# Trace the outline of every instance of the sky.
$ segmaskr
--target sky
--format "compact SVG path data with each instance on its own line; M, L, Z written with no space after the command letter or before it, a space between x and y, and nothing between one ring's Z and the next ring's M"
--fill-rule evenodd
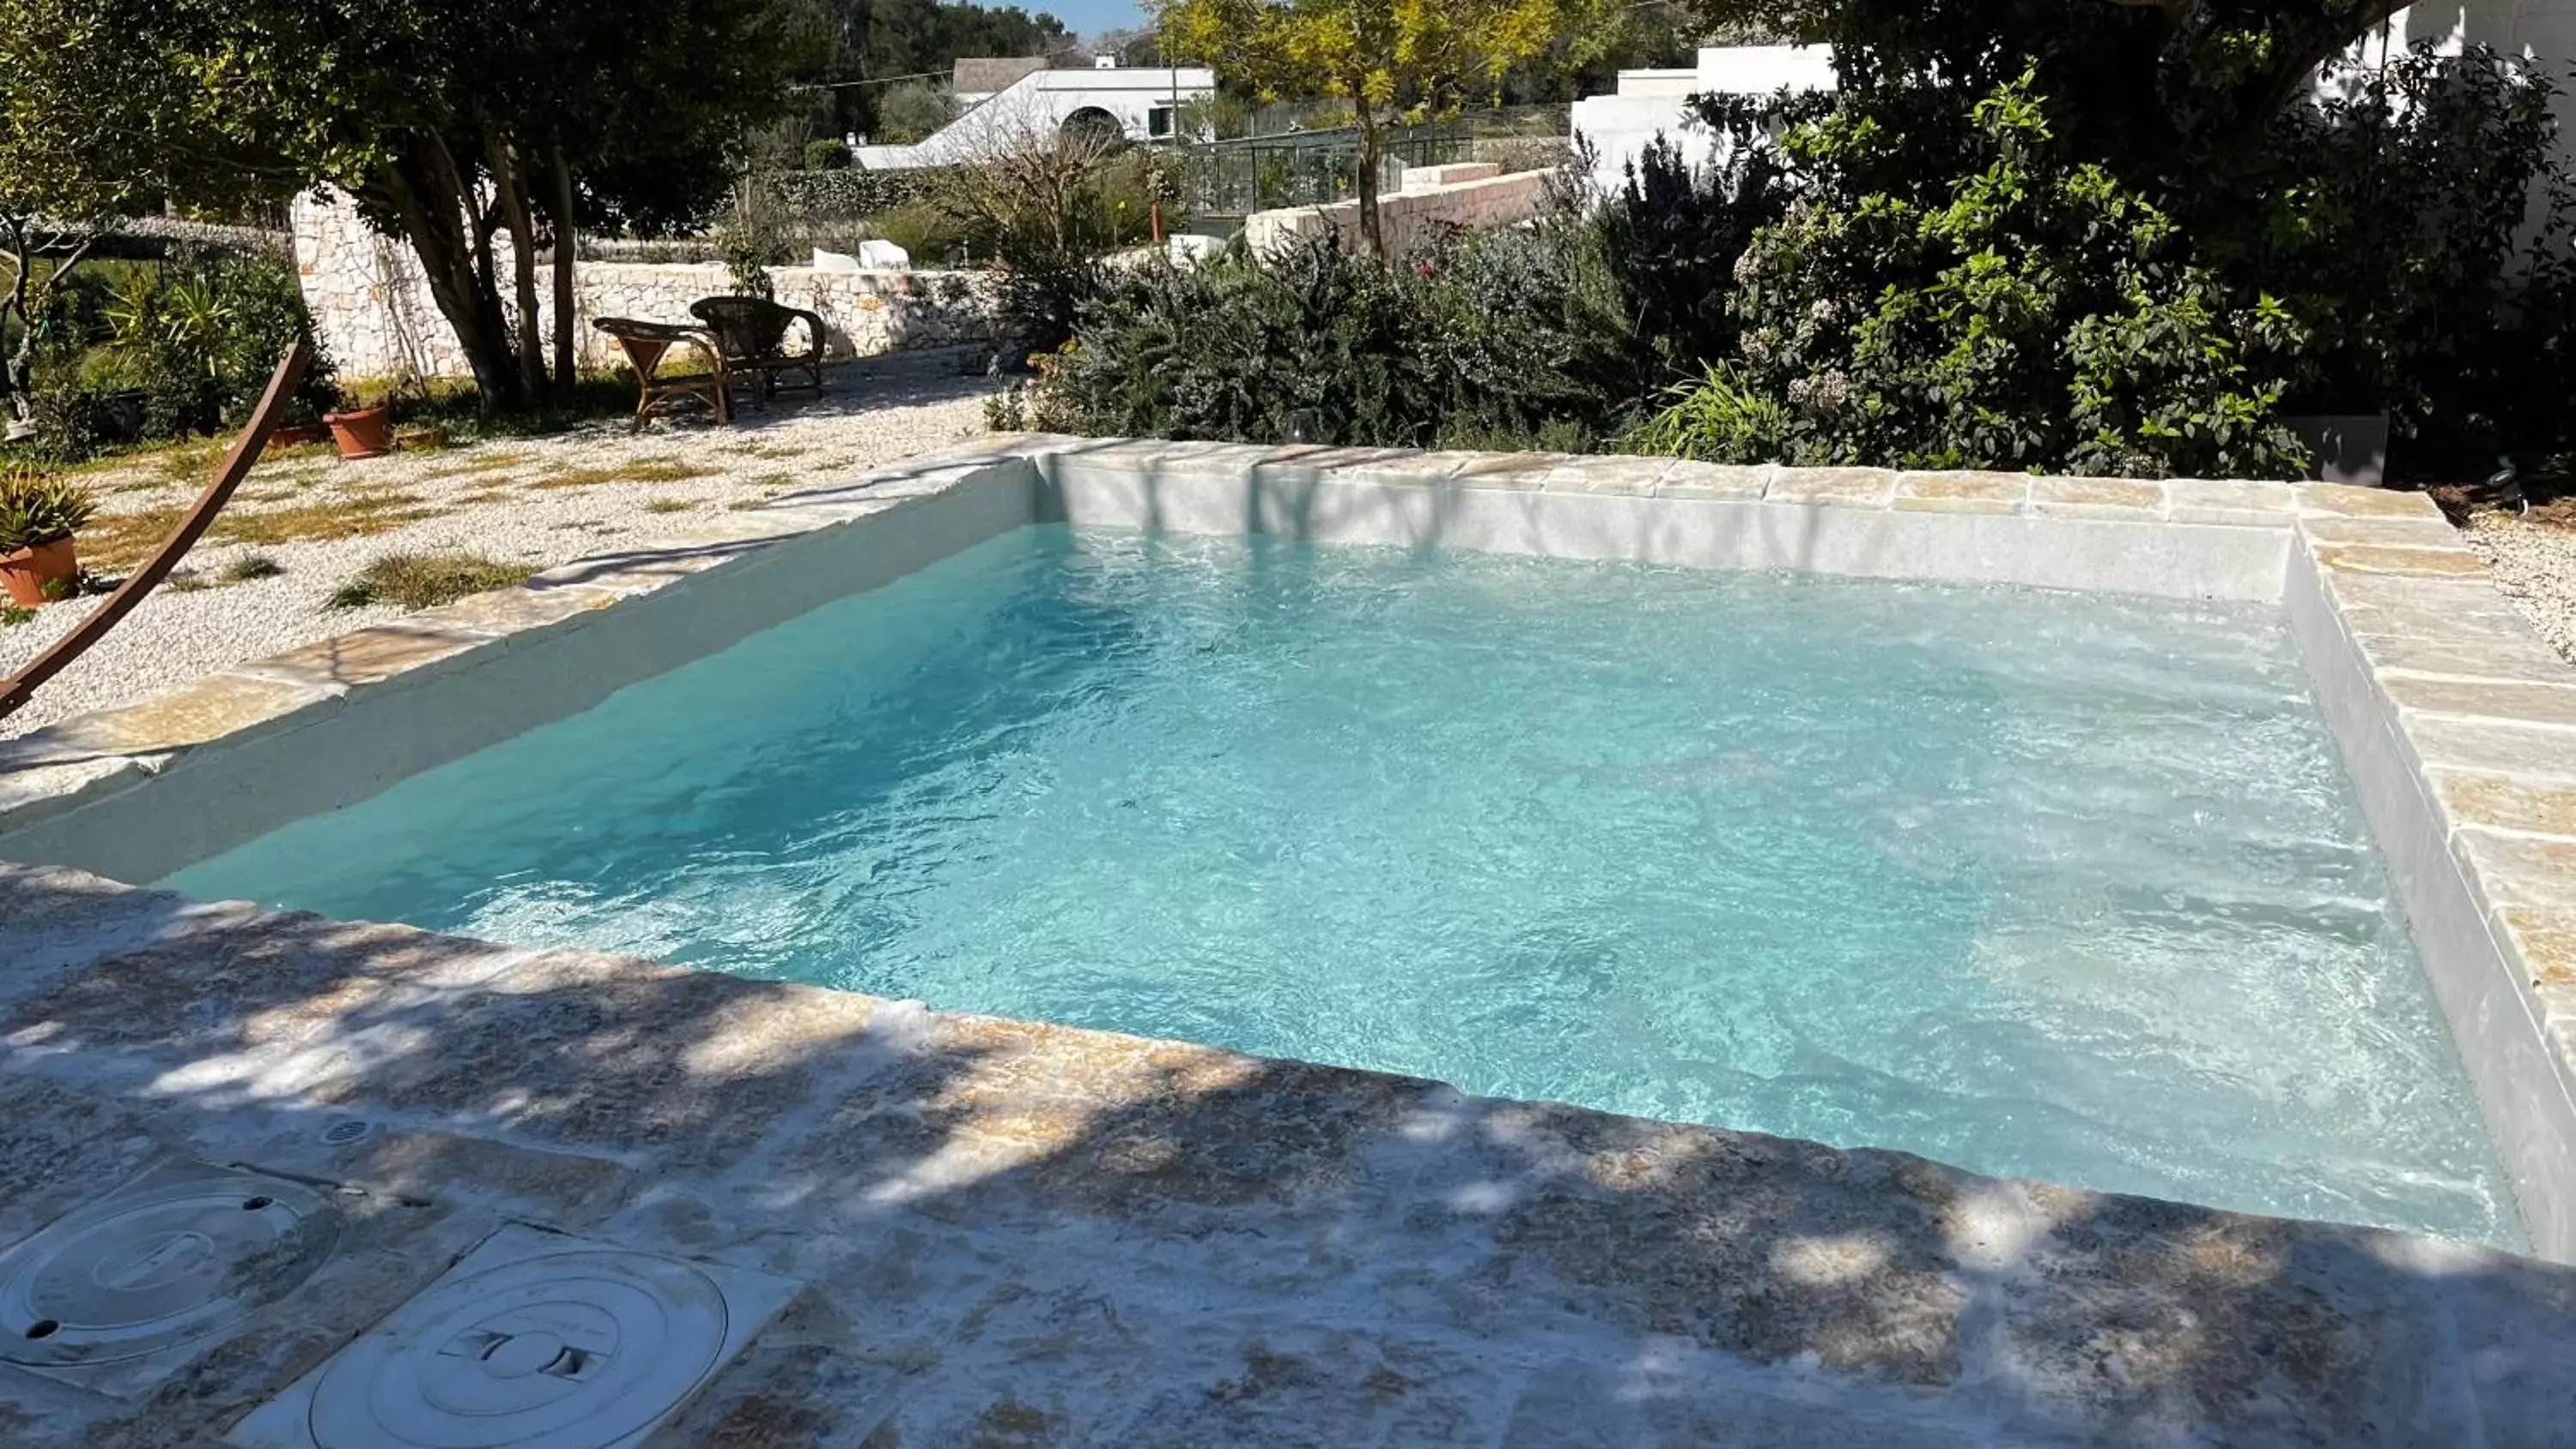
M1017 0L1029 10L1053 13L1078 35L1089 37L1111 30L1137 27L1145 24L1140 0Z

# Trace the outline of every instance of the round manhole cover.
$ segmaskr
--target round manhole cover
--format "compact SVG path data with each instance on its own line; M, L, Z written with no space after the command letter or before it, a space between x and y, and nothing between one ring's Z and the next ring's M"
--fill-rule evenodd
M121 1191L63 1219L0 1259L0 1360L39 1368L111 1363L137 1358L214 1333L295 1287L325 1261L338 1240L338 1219L323 1194L291 1182L215 1172Z
M595 1449L617 1443L652 1424L684 1399L716 1367L727 1340L727 1306L718 1285L689 1264L641 1253L579 1249L509 1263L441 1282L402 1309L388 1325L335 1358L314 1390L310 1420L314 1440L325 1449L480 1449L543 1444L552 1449Z

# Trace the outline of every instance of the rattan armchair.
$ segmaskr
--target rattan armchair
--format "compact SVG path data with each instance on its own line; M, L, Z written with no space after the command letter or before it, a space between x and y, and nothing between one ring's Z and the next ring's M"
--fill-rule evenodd
M826 331L822 318L816 313L752 296L718 296L698 300L690 309L716 339L728 379L756 379L755 404L764 407L780 388L780 374L801 373L806 380L790 385L822 394ZM786 345L789 328L801 323L806 333L803 347L792 350Z
M702 328L621 318L596 318L594 327L613 338L635 372L639 386L639 404L630 430L640 432L651 419L693 403L711 407L718 422L731 421L729 378L721 347L710 333ZM660 370L673 347L693 347L706 357L707 371L664 376Z

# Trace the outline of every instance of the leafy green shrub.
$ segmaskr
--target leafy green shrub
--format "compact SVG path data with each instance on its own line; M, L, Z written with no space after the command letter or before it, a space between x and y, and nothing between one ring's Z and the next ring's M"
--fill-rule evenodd
M1980 99L1954 171L1916 186L1891 181L1889 133L1872 117L1847 107L1788 128L1779 147L1801 182L1801 196L1780 221L1760 230L1738 263L1735 299L1745 382L1787 405L1790 461L1925 467L2053 467L2088 473L2282 476L2304 467L2302 450L2273 420L2299 329L2278 302L2265 296L2237 307L2214 274L2192 263L2173 219L2101 166L2067 157L2027 76Z
M932 202L916 201L889 210L872 219L867 228L870 234L904 248L917 268L943 265L967 247L966 232L950 214Z
M878 121L883 140L889 144L905 144L919 141L942 129L957 117L960 108L948 88L914 80L889 87L878 106Z
M1589 445L1642 388L1647 372L1592 231L1562 219L1543 228L1453 235L1394 264L1346 252L1335 236L1306 239L1259 259L1237 250L1189 269L1156 263L1118 274L1083 314L1073 343L1053 359L1026 402L1023 422L1073 432L1248 441L1393 445L1547 443L1570 450Z
M789 261L784 244L764 228L737 220L719 231L718 248L734 293L741 296L771 298L775 296L775 284L768 268Z
M1746 156L1777 164L1778 228L1805 236L1768 277L1769 299L1719 281L1743 338L1746 380L1797 409L1804 445L1819 456L1955 457L2100 469L2304 470L2305 458L2286 458L2264 414L2388 412L2393 423L2392 472L2417 478L2486 474L2500 456L2542 471L2576 449L2566 398L2574 391L2576 188L2554 146L2557 82L2535 64L2477 49L2439 56L2426 47L2367 66L2336 58L2364 25L2353 7L2317 0L2270 6L2104 6L2088 0L1989 0L1930 8L1900 0L1788 0L1797 29L1834 45L1841 85L1831 96L1702 100L1710 124L1756 123ZM1677 359L1732 360L1728 339L1687 310L1700 285L1689 246L1657 255L1650 227L1634 274L1646 331L1671 338ZM1720 202L1665 186L1672 228L1726 222ZM2037 123L1998 136L1992 106L2009 89ZM2144 246L2112 286L2101 272L2113 237ZM1795 303L1839 318L1802 337ZM2051 188L2042 209L2007 191L2023 181ZM2050 321L2065 339L2054 364L2038 366ZM2072 235L2052 220L2084 216L2107 231ZM1778 331L1756 339L1751 307ZM1935 241L1966 270L1949 275Z
M181 253L160 264L138 264L87 276L60 294L44 322L30 402L41 445L50 456L75 461L110 443L187 436L246 423L274 368L308 325L294 266L280 255ZM331 407L337 394L336 369L320 349L293 397L292 411L309 422Z
M95 503L91 493L68 480L46 477L29 472L16 471L0 476L0 556L72 537L94 517Z
M803 166L809 171L824 172L849 170L854 160L851 149L845 141L834 137L826 137L807 142L802 151Z
M1619 190L1601 200L1594 214L1614 276L1628 299L1639 331L1676 369L1689 370L1734 355L1741 325L1729 305L1737 263L1760 230L1785 216L1789 198L1776 148L1758 143L1758 124L1748 102L1718 103L1712 107L1712 120L1729 140L1719 148L1719 163L1695 170L1674 144L1659 136L1630 167Z
M2330 66L2326 103L2283 112L2258 156L2197 202L2191 226L2209 265L2270 288L2320 343L2299 353L2287 397L2293 412L2390 413L2400 461L2420 476L2484 475L2504 452L2544 450L2568 438L2566 399L2576 386L2562 346L2576 191L2556 151L2558 83L2534 66L2477 48L2447 57L2422 48L2378 66Z

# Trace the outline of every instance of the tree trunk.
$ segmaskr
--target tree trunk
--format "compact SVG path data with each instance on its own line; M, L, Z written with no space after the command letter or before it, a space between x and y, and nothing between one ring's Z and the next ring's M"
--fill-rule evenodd
M15 268L7 297L0 300L0 325L15 317L19 328L18 343L0 369L0 420L19 423L28 417L28 395L31 387L34 338L29 298L34 257L26 236L27 219L15 216L0 217L0 228L7 231L9 256Z
M454 198L452 213L462 219L465 257L472 301L486 310L481 330L505 356L510 354L508 319L500 301L497 274L491 243L495 220L485 212L470 180L441 132L422 131L429 171L441 195ZM509 409L516 412L529 402L522 384L511 387Z
M544 398L548 391L544 336L539 305L535 238L520 159L514 146L495 132L487 136L486 155L494 177L495 204L512 239L515 296L517 304L516 349L525 393L532 401Z
M1357 194L1361 239L1367 252L1383 257L1386 253L1382 231L1379 201L1379 174L1383 133L1371 106L1364 98L1356 107L1358 136L1357 175Z
M552 190L553 229L553 338L556 400L568 409L575 402L576 375L576 302L575 279L577 229L574 179L559 136L549 144L547 167Z
M480 408L485 414L521 410L527 405L501 305L487 266L478 269L471 230L480 224L470 217L471 201L457 190L455 168L439 164L414 143L404 145L374 179L375 198L392 213L422 265L434 301L456 336L476 383Z

